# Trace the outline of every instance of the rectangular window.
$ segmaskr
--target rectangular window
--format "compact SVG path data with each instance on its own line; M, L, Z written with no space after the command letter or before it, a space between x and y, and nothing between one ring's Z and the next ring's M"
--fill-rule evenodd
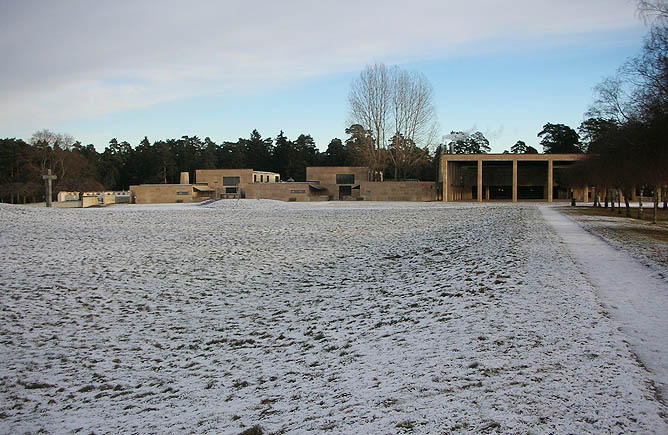
M235 187L226 187L225 189L225 193L230 194L236 194L237 192L237 188Z
M190 195L190 192L186 191L177 191L176 194L179 195Z
M304 194L307 192L304 190L291 190L291 193L294 194Z
M275 177L275 181L277 184L280 180L280 179L278 175L276 176Z
M336 184L354 184L355 182L355 175L353 174L336 174Z
M236 186L240 184L240 177L236 176L238 177L223 177L223 185L226 186Z
M258 175L254 174L254 182L257 182L257 176Z

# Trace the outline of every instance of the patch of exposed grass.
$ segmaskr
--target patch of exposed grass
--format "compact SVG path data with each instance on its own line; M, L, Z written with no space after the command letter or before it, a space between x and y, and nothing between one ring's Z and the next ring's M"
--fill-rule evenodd
M262 427L258 425L257 425L243 431L238 435L262 435L263 433Z
M659 242L668 243L668 228L654 227L650 228L628 228L618 229L619 232L626 233L648 239L652 241Z
M587 206L573 207L566 207L562 208L563 211L570 214L576 214L586 216L618 217L619 218L636 220L637 222L638 207L630 207L630 211L631 217L627 217L624 205L622 206L620 215L616 206L614 212L608 208ZM657 222L665 224L668 223L668 210L664 210L660 204L657 217ZM652 222L653 218L654 210L649 208L643 207L643 214L642 221Z

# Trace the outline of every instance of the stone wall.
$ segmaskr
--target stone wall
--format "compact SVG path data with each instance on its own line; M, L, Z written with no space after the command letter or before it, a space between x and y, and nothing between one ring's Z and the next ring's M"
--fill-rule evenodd
M192 185L170 184L154 184L150 185L129 186L134 198L134 203L139 204L168 203L174 203L181 202L185 203L198 202L211 198L208 194L201 194L195 191Z
M380 201L412 201L416 202L423 201L432 201L436 200L436 182L406 181L385 181L383 182L364 182L360 183L359 196L365 200Z
M299 202L318 201L325 201L329 199L327 192L314 189L307 183L245 183L240 186L245 193L245 199L267 199L285 201L295 201Z
M198 184L207 184L209 188L214 189L218 193L225 193L225 189L223 186L223 177L240 177L240 184L253 182L253 169L199 169L195 171L195 182Z
M339 197L339 186L345 186L351 188L369 180L369 170L365 167L306 167L306 180L318 182L322 186L326 188L331 199L344 199ZM353 175L352 183L337 183L337 175Z

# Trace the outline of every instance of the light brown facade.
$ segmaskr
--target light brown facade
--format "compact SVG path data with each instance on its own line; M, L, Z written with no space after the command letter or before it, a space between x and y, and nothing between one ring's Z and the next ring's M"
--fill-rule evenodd
M587 199L586 188L567 186L561 180L562 171L585 156L581 154L444 154L441 158L441 167L439 180L442 184L443 201L470 200L509 200L515 202L522 200L540 200L551 202L556 199L566 199L573 197L581 201Z
M432 201L436 199L437 184L433 182L405 181L396 181L376 182L370 181L370 170L365 167L306 167L307 182L281 182L279 174L271 172L257 171L250 169L209 169L196 171L196 185L180 184L176 185L162 184L131 186L135 203L143 204L152 203L196 202L214 198L218 199L225 198L270 199L285 201L369 200L374 201Z
M317 201L328 201L329 197L326 189L314 183L284 182L279 183L250 183L242 184L241 187L245 194L245 198L250 199L267 199L285 201L310 202Z
M177 184L144 184L146 185L130 186L133 197L133 203L142 204L165 203L185 203L200 202L211 198L213 192L207 185Z
M369 181L369 169L366 167L306 167L306 180L315 182L327 189L330 198L338 200L353 198L353 188L363 182Z
M408 181L394 181L370 182L361 182L359 185L359 196L368 201L402 201L423 202L436 200L436 183L432 182Z
M203 170L196 170L195 175L196 182L199 184L207 184L209 188L213 190L215 198L238 197L244 197L246 193L243 187L251 183L280 183L280 174L266 171L256 171L252 169L205 169Z

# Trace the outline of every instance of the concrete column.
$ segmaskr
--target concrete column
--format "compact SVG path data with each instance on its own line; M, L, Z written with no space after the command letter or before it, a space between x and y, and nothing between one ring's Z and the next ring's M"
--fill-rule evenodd
M588 186L584 186L583 189L583 198L582 202L588 202L589 187Z
M548 189L547 196L547 201L551 203L552 201L553 203L553 162L552 160L548 160L548 170L547 191Z
M442 168L441 166L442 186L442 192L443 198L441 199L445 202L449 202L449 178L448 167L449 165L447 160L441 157L441 162Z
M518 162L517 160L513 160L513 164L512 185L512 201L517 203L518 199L518 191L517 187L518 173Z
M477 198L478 202L482 202L483 201L482 196L482 182L483 178L482 167L482 160L480 159L476 162L478 163L477 182Z

